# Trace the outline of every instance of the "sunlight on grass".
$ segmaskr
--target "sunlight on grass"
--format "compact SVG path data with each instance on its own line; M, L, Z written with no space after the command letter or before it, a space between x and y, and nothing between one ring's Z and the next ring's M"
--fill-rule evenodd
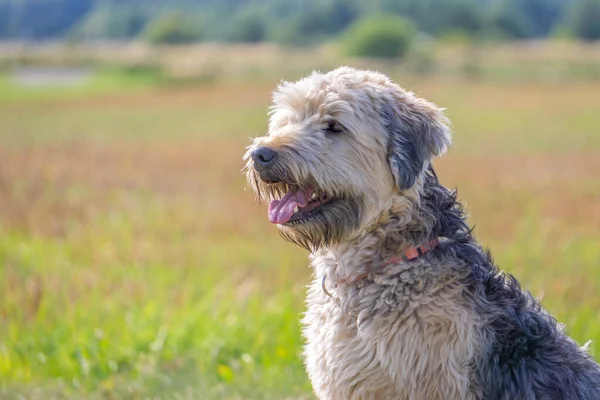
M0 104L21 103L28 101L45 101L64 98L82 98L93 95L107 94L121 92L125 90L130 91L149 89L155 86L158 78L155 74L144 72L130 72L123 70L115 69L109 70L91 71L92 74L89 80L80 84L72 85L53 85L23 86L13 81L10 74L0 74Z

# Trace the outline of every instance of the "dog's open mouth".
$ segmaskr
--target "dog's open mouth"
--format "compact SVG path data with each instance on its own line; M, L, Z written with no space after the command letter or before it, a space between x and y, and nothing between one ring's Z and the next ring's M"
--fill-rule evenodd
M280 224L295 224L307 222L314 218L315 214L321 211L322 207L329 203L332 200L325 194L319 194L312 188L301 188L297 186L292 186L284 196L279 200L272 200L269 205L269 218L271 223Z

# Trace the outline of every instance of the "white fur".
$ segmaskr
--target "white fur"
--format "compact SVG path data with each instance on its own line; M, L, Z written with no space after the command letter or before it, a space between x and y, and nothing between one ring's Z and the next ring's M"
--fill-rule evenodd
M303 319L306 344L305 363L316 394L322 400L361 399L470 399L476 397L469 385L469 365L480 351L481 335L475 315L461 300L461 285L452 283L455 278L450 273L440 276L418 261L396 265L386 270L384 274L375 276L375 283L362 282L355 288L336 282L336 276L361 269L360 265L370 256L362 251L358 257L356 249L362 247L356 243L352 246L345 245L319 253L313 257L312 264L315 269L315 277L309 289L307 301L307 311ZM324 293L322 286L323 276L327 276L325 284L332 297Z

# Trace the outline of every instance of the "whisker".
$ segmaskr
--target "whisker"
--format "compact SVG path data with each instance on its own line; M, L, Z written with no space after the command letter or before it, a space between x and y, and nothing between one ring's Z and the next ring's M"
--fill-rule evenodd
M251 174L253 179L255 189L257 194L259 203L262 204L262 199L263 199L259 183L255 172Z

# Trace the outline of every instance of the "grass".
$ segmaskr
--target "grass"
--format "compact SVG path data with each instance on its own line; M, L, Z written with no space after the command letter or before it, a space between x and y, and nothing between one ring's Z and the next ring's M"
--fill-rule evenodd
M265 130L271 83L215 84L184 88L148 87L144 90L97 91L53 96L6 93L0 111L0 291L0 397L8 399L310 399L310 387L299 357L301 346L299 319L310 274L305 252L281 240L267 220L265 206L257 205L244 189L241 157L249 138ZM499 85L396 76L417 93L447 108L456 132L454 150L435 164L445 185L458 187L481 241L490 247L502 268L516 275L568 329L577 342L600 341L600 276L597 268L600 263L600 188L597 184L600 118L596 99L600 83ZM591 345L594 356L600 356L598 345Z
M24 87L15 82L8 73L0 75L0 104L47 100L70 98L75 99L88 97L92 95L120 93L124 90L128 91L149 89L155 86L164 79L160 70L149 68L135 68L111 67L111 68L90 69L91 77L83 83L71 86L47 85Z

